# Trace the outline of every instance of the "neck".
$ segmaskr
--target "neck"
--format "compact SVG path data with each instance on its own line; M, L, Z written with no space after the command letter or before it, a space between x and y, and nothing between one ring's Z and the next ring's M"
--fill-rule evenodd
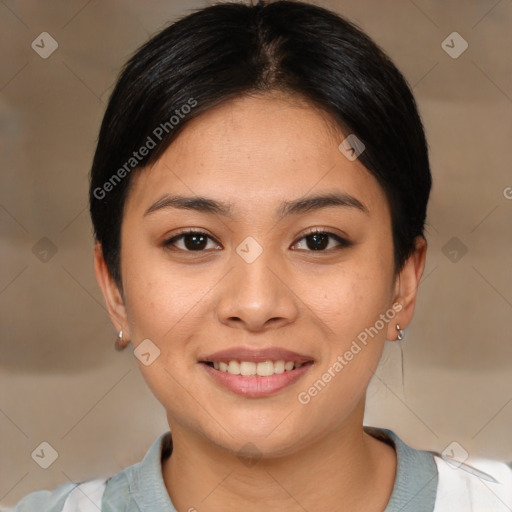
M362 414L359 422L346 423L333 431L293 453L283 457L242 460L235 454L176 424L172 423L173 453L163 464L163 477L168 492L175 507L179 510L209 512L226 510L226 503L232 509L254 512L269 508L277 508L282 511L314 510L320 512L338 510L343 503L343 510L380 512L384 510L392 492L396 470L396 455L393 448L362 431Z

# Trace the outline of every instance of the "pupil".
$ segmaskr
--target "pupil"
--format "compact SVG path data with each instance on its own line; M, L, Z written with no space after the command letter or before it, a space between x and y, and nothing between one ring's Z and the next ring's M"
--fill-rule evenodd
M206 237L203 235L188 235L188 236L185 240L185 246L190 250L198 250L203 249L205 245ZM189 242L192 241L192 243L186 243Z
M309 240L313 240L314 241L313 245L312 245L308 243L308 248L313 250L324 249L328 244L328 236L325 234L314 234L309 237Z

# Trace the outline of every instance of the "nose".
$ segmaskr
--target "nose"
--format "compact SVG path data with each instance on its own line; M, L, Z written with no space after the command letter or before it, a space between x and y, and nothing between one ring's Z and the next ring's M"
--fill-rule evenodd
M217 290L216 315L220 322L231 327L239 328L254 332L264 331L269 329L281 327L294 322L297 318L299 311L299 302L293 291L293 283L290 276L282 267L277 265L276 260L269 252L264 250L256 260L251 262L246 261L234 252L232 260L234 267L221 282L221 286Z

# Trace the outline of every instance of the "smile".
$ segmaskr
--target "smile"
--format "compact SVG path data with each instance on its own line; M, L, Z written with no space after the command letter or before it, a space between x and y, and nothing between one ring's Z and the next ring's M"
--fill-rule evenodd
M278 393L298 381L313 365L313 361L301 363L286 362L282 360L257 362L230 360L231 361L207 362L202 362L201 366L219 389L237 394L249 398L264 398Z

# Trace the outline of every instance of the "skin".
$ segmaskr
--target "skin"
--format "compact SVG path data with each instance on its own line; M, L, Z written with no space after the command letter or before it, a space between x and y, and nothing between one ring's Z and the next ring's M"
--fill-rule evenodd
M337 147L345 137L324 113L297 98L269 94L230 100L193 119L154 165L133 176L132 187L126 203L121 235L121 267L124 297L111 279L98 243L95 249L95 269L113 324L135 348L148 337L161 352L149 367L136 360L150 389L166 409L174 445L173 455L163 463L163 478L172 501L180 512L193 508L200 511L241 510L325 511L342 510L383 511L391 495L396 471L395 449L362 431L365 393L382 353L384 341L397 339L396 323L405 329L413 315L417 289L425 265L426 242L419 236L415 251L397 276L393 271L393 246L390 211L383 189L358 160L349 161ZM300 380L270 397L245 398L217 386L198 361L200 356L239 345L255 348L278 346L310 356L316 362ZM305 391L347 350L360 332L371 326L396 303L403 309L305 406L297 401L298 392ZM366 213L354 207L328 207L278 219L275 213L281 202L326 192L343 192L356 198L368 209ZM165 194L200 195L233 205L233 217L184 209L164 208L144 216L144 212ZM190 238L183 238L167 248L162 244L183 228L196 228L212 237L201 252L191 250ZM324 250L313 251L305 238L314 227L349 239L354 244L344 248L332 237ZM264 250L256 260L249 264L235 252L238 245L250 235ZM248 441L256 446L262 457L252 466L245 465L236 454Z

